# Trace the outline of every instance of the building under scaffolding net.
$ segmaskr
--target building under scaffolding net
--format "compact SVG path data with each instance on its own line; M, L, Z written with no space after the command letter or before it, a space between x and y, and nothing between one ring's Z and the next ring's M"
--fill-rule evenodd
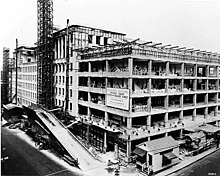
M53 32L53 4L52 0L39 0L37 1L38 23L38 31L37 52L37 73L38 71L37 82L38 87L37 90L37 104L42 105L44 108L51 109L53 105L53 91L53 78L52 80L53 74L53 36L52 38Z

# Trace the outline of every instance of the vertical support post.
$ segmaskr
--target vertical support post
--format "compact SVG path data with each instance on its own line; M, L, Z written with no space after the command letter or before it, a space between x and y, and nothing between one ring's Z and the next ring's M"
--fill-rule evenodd
M197 79L194 79L193 86L193 91L197 91Z
M128 65L129 75L131 76L133 73L133 58L128 58Z
M130 91L130 95L132 90L133 79L132 78L128 78L128 88ZM130 100L129 105L129 111L131 114L132 110L132 98L133 97L129 96L129 102Z
M182 63L181 64L181 76L184 76L184 65L186 64Z
M166 79L165 90L166 93L168 93L169 87L169 79Z
M164 106L166 110L168 110L169 102L169 96L165 96Z
M131 154L131 146L130 135L128 135L127 146L127 150L126 154L127 152L127 157L129 158ZM128 160L129 162L129 159Z
M88 72L91 72L91 62L88 62Z
M196 63L194 66L194 76L197 77L198 76L197 72L198 72L197 68L198 70L198 67Z
M181 110L179 116L179 121L182 122L183 118L183 110Z
M149 60L148 65L148 75L151 76L152 74L152 60Z
M147 129L150 129L151 125L151 115L148 115L146 118L146 123Z
M204 112L204 118L207 118L208 114L208 107L205 107Z
M132 118L131 117L127 117L127 128L130 129L132 128Z
M104 135L104 143L103 152L106 153L107 147L107 132L105 130Z
M180 139L182 139L183 135L183 129L181 129L180 132Z
M193 105L196 107L197 94L194 94L193 97Z
M214 112L214 116L217 116L218 112L218 106L215 106Z
M164 118L165 125L167 126L168 120L169 120L168 117L168 113L165 113Z
M209 65L207 65L206 68L206 75L204 76L209 77Z
M108 112L105 112L105 126L108 126L109 119Z
M167 61L166 64L166 75L169 76L169 70L170 72L169 67L169 61Z
M196 115L196 109L197 108L193 109L192 121L195 121Z

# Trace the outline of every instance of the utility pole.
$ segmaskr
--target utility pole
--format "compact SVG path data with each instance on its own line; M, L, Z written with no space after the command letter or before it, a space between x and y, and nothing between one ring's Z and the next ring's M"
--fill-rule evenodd
M68 109L69 97L69 19L67 19L66 34L67 38L66 39L66 90L65 105L65 119L67 114Z
M17 98L18 100L17 91L17 84L18 80L17 82L18 76L18 67L17 69L18 65L18 40L16 37L16 86L15 84L16 88L15 86L15 93L16 97L15 101L17 105Z

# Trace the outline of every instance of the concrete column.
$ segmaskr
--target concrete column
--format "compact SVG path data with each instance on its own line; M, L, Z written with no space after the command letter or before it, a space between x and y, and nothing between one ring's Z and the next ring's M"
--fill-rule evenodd
M167 61L166 64L166 75L168 76L170 72L169 67L169 61Z
M218 106L215 106L214 112L214 116L217 116L218 114Z
M147 137L147 141L150 141L150 137L151 136Z
M186 64L182 63L181 64L181 76L184 76L184 65Z
M91 112L90 107L87 107L87 116L90 117L91 116Z
M107 92L108 82L108 78L105 78L105 88L106 92ZM105 95L105 106L107 103L107 93Z
M216 75L218 78L220 73L218 72L220 72L219 69L220 67L218 65L216 68Z
M218 93L215 93L215 103L218 103Z
M91 62L88 62L88 72L91 72Z
M129 139L127 142L127 157L129 158L131 155L131 141Z
M168 132L166 132L165 135L166 138L168 136Z
M133 73L133 58L129 58L128 61L128 65L129 73L130 77Z
M183 110L181 110L179 116L179 121L182 122L183 118Z
M131 117L127 117L127 128L130 129L132 128L132 118Z
M208 114L208 107L205 107L204 112L204 118L207 118Z
M180 140L183 136L183 129L181 129L180 132Z
M183 104L184 100L183 102L184 95L181 95L180 98L180 104L181 108L183 108Z
M169 119L168 118L168 113L165 113L164 118L165 125L167 125Z
M195 121L196 115L196 109L197 108L193 109L192 121Z
M206 68L206 77L209 77L209 65L207 65Z
M131 94L132 90L132 86L133 80L134 79L130 78L128 80L128 89L130 90L130 94ZM129 101L130 101L129 104L129 111L131 114L132 110L132 99L130 95Z
M148 65L148 75L152 76L150 75L152 75L151 71L152 73L152 60L149 60Z
M88 77L88 84L87 82L88 85L86 86L91 87L91 77Z
M105 126L108 126L109 119L108 112L105 111L105 121L104 119Z
M165 92L168 93L169 83L169 79L166 79L165 88Z
M152 83L152 79L150 78L148 82L148 93L151 94Z
M181 85L180 90L182 92L183 92L184 84L184 79L181 79L181 82L180 87Z
M206 93L205 96L205 104L208 104L208 93Z
M194 76L197 77L197 68L198 68L197 64L194 64Z
M91 100L91 94L92 93L88 92L88 101L90 104Z
M219 90L219 79L217 79L215 83L215 85L216 89L214 90Z
M205 81L205 90L209 90L208 86L209 84L209 80L207 78Z
M146 124L148 130L151 126L151 115L148 115L146 118Z
M166 110L168 110L169 98L168 96L165 96L164 106Z
M104 135L104 141L103 152L106 153L107 147L107 132L105 130Z
M197 94L194 94L193 97L193 105L196 106L197 96Z
M197 91L197 79L195 79L193 85L193 90L196 91Z
M106 60L106 72L110 71L109 70L109 67L108 60Z
M151 97L149 97L148 100L148 112L151 112L152 107L151 106Z

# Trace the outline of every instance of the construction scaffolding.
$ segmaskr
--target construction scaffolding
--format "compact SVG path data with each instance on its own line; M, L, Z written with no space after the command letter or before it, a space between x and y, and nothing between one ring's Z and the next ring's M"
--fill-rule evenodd
M53 106L53 4L52 0L39 0L37 1L38 25L38 31L37 52L37 86L38 84L37 91L37 104L42 106L47 109L51 109Z

